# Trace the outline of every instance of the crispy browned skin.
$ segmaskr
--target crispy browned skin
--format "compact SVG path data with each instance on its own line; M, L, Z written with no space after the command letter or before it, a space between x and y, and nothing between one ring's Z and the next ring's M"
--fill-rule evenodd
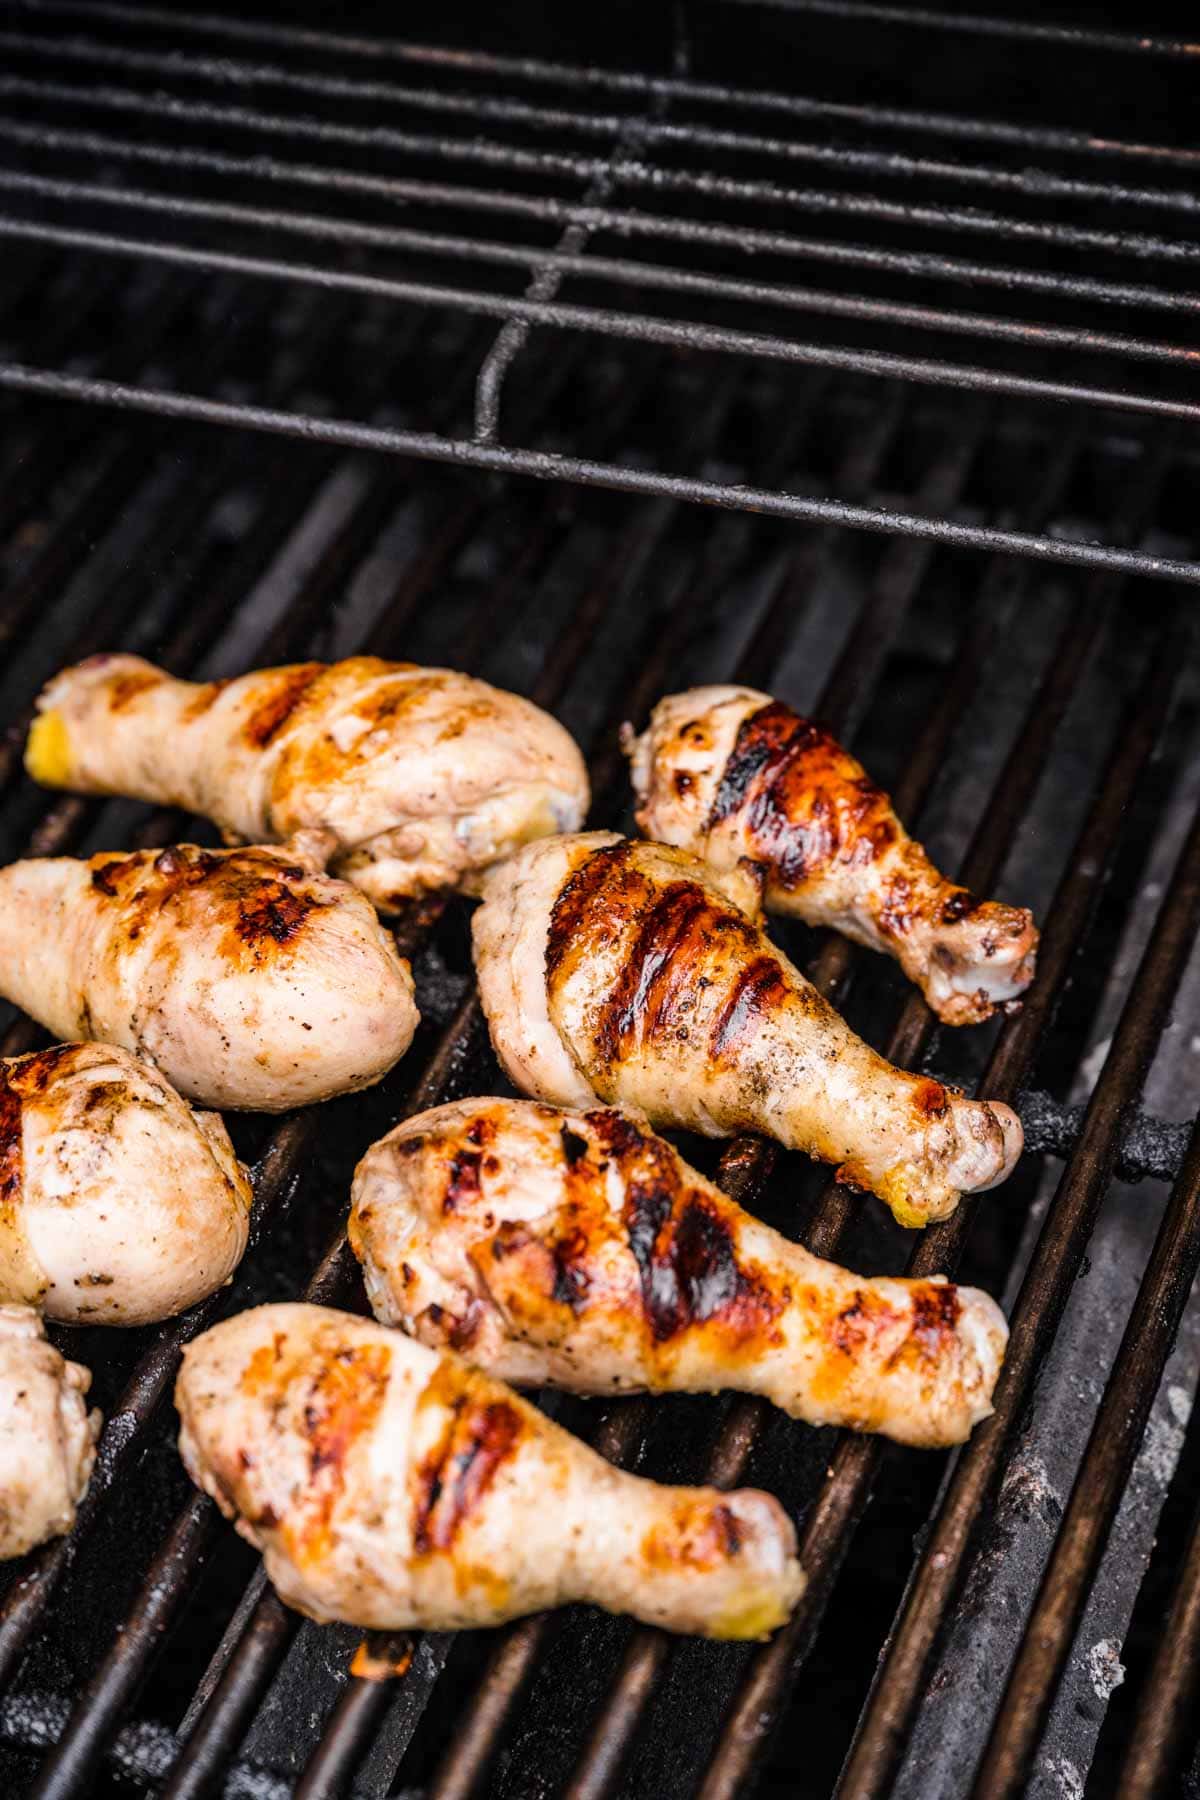
M640 1108L655 1124L684 1126L714 1135L758 1130L838 1166L842 1178L880 1194L904 1224L922 1224L953 1211L961 1192L993 1185L1008 1173L1021 1149L1020 1124L1011 1108L967 1100L931 1080L893 1068L862 1041L697 860L676 849L593 833L532 846L492 875L474 923L476 966L494 1043L511 1078L528 1093L558 1104L585 1105L595 1099Z
M802 1587L792 1526L774 1500L757 1492L661 1487L618 1471L505 1387L450 1354L441 1354L370 1321L308 1305L262 1307L213 1328L187 1349L175 1396L182 1420L180 1447L189 1471L264 1555L268 1572L285 1600L312 1616L386 1629L443 1629L499 1623L523 1612L582 1598L678 1630L730 1637L759 1637L781 1622Z
M379 1080L409 1045L417 1020L410 972L363 894L323 873L302 836L286 847L214 851L187 845L89 859L31 859L0 870L0 991L62 1038L96 1039L151 1058L182 1094L211 1106L281 1111Z
M812 1256L747 1214L637 1119L614 1109L559 1109L524 1100L457 1101L411 1118L370 1149L355 1173L349 1232L376 1316L434 1346L455 1348L494 1374L524 1386L551 1383L580 1392L737 1389L761 1394L809 1422L880 1431L906 1443L934 1446L960 1441L988 1411L1007 1336L1002 1314L986 1294L940 1282L861 1277Z
M87 792L118 793L184 807L212 818L232 840L278 843L300 831L321 832L330 868L362 888L383 912L434 890L473 886L479 871L531 838L580 825L588 803L587 777L579 751L561 724L530 702L458 672L358 656L333 664L313 662L256 671L231 681L195 685L130 656L101 656L61 672L42 693L25 760L30 773L43 783Z
M767 908L837 929L861 943L895 957L945 1023L977 1023L1021 993L1033 977L1038 933L1028 910L983 900L943 877L898 820L888 797L828 731L763 693L732 687L711 687L671 696L659 703L642 738L629 740L640 827L649 837L689 849L720 870L747 863L762 872Z

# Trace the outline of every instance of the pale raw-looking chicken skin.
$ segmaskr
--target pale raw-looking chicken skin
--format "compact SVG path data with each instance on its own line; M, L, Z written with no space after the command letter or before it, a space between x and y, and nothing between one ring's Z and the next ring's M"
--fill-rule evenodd
M110 1044L64 1044L0 1065L0 1300L37 1304L53 1320L75 1324L137 1325L164 1320L201 1300L223 1284L240 1262L247 1240L252 1190L217 1114L193 1112L155 1068Z
M1008 1338L1003 1316L988 1295L944 1282L860 1277L811 1255L750 1216L636 1119L615 1109L563 1110L529 1101L470 1098L410 1118L369 1150L355 1173L349 1231L375 1315L435 1347L453 1347L491 1373L519 1385L552 1384L582 1393L742 1390L762 1395L810 1423L876 1431L908 1444L935 1447L959 1442L986 1416Z
M41 1317L31 1306L0 1304L0 1561L16 1558L49 1539L69 1532L92 1471L101 1415L87 1410L85 1399L92 1379L88 1369L66 1360L47 1342Z
M572 738L551 716L522 698L455 671L356 657L330 665L314 662L253 672L235 680L199 685L179 680L135 656L98 656L61 673L44 690L26 751L27 770L42 784L90 793L119 794L187 809L216 821L230 842L280 842L301 830L325 833L330 869L359 886L384 913L433 890L473 889L480 871L535 837L580 828L590 797L585 766Z
M0 870L0 992L60 1038L114 1043L154 1062L180 1093L203 1106L277 1112L373 1084L391 1068L409 1046L418 1020L411 974L366 898L352 886L318 872L301 838L282 849L214 851L186 845L121 855L26 860Z
M451 1354L437 1352L372 1321L307 1305L271 1305L243 1314L205 1333L186 1349L175 1395L182 1421L180 1448L189 1472L264 1556L267 1572L285 1602L319 1621L336 1619L367 1628L448 1630L489 1625L569 1601L586 1601L672 1629L728 1638L760 1638L783 1622L803 1587L792 1525L778 1503L760 1492L660 1486L619 1471L503 1385Z
M764 693L742 687L711 686L669 696L658 703L642 736L626 733L640 829L650 838L690 850L718 873L741 867L760 872L767 909L833 928L860 944L894 957L940 1019L955 1026L980 1022L1024 992L1034 975L1038 934L1028 910L981 899L943 877L896 817L888 798L828 732Z
M634 1107L657 1125L686 1127L715 1137L755 1130L839 1167L841 1179L880 1195L905 1225L921 1225L952 1213L962 1192L993 1186L1008 1175L1023 1145L1020 1122L1006 1105L968 1100L930 1079L895 1069L860 1039L730 896L726 878L681 850L594 832L532 845L491 875L472 925L480 993L497 1053L513 1083L535 1098L585 1110L597 1101Z

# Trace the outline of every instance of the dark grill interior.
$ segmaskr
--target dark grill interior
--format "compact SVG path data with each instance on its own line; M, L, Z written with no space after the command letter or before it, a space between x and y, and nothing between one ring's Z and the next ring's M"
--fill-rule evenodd
M1073 21L971 19L835 0L608 7L600 19L444 7L393 29L382 9L290 9L287 22L28 0L0 12L0 408L0 829L4 858L201 837L191 819L46 795L22 777L19 756L36 688L57 666L100 648L126 648L199 676L359 649L469 669L554 709L590 755L596 824L631 825L617 727L689 681L738 678L770 688L848 738L944 864L974 887L1033 905L1044 928L1039 978L1022 1010L992 1029L943 1032L889 964L794 926L780 940L888 1057L1020 1104L1032 1151L1012 1183L916 1239L806 1162L750 1140L686 1150L777 1227L861 1270L956 1270L1004 1297L1014 1335L994 1417L955 1462L793 1424L749 1399L544 1403L613 1458L659 1478L763 1484L798 1516L810 1586L791 1625L761 1648L682 1641L577 1608L492 1633L368 1643L396 1680L349 1675L360 1633L288 1614L177 1462L169 1394L182 1344L217 1317L271 1297L365 1304L339 1227L356 1158L403 1114L458 1095L504 1090L471 989L464 904L428 904L400 923L425 1022L409 1056L378 1090L281 1121L230 1121L256 1182L257 1236L232 1288L180 1319L142 1332L59 1334L93 1371L107 1430L74 1535L9 1568L0 1604L0 1776L5 1792L278 1795L570 1796L833 1792L849 1795L1158 1795L1190 1781L1200 1629L1200 1541L1192 1532L1200 1433L1189 1430L1200 1326L1184 1309L1200 1257L1200 1141L1193 1137L1200 975L1189 959L1200 914L1200 747L1192 631L1196 561L1195 164L1176 122L1195 85L1194 56L1141 8L1126 32ZM41 1041L13 1019L4 1055Z

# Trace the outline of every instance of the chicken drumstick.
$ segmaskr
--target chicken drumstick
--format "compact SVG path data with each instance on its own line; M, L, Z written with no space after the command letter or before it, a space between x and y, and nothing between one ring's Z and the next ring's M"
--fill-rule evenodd
M866 1045L728 896L726 879L680 850L592 832L531 845L491 874L473 924L480 993L498 1056L514 1083L534 1097L585 1110L598 1100L637 1107L655 1124L684 1126L716 1137L753 1129L838 1166L841 1179L879 1194L902 1224L919 1226L952 1213L962 1192L993 1186L1009 1173L1022 1147L1020 1120L1006 1105L965 1099L932 1080L897 1070Z
M747 861L762 872L767 908L836 929L856 942L895 957L941 1019L954 1026L980 1022L1022 993L1033 977L1038 934L1029 911L977 898L943 877L897 819L888 798L829 733L763 693L742 687L716 686L693 689L659 701L642 736L627 735L640 829L652 838L690 850L718 873Z
M325 833L332 871L354 882L385 913L428 891L472 886L480 870L535 836L579 828L588 807L588 780L578 748L557 721L528 701L457 672L358 656L332 665L315 662L257 671L231 681L199 685L181 681L137 657L112 654L93 658L58 675L43 692L26 751L26 768L42 784L90 793L118 794L185 808L216 821L229 841L280 842L303 830Z
M758 1638L781 1624L803 1587L792 1525L776 1501L754 1490L664 1487L619 1471L496 1380L373 1322L312 1305L264 1306L218 1325L187 1347L175 1394L182 1422L180 1448L189 1472L264 1556L267 1572L286 1603L318 1620L338 1619L368 1628L445 1630L493 1624L567 1601L584 1600L680 1631L730 1638Z
M319 873L301 837L283 848L212 851L186 845L121 855L26 860L0 870L0 992L62 1039L105 1041L148 1056L182 1094L204 1105L276 1112L370 1085L381 1078L407 1049L418 1021L411 974L366 898L350 885Z

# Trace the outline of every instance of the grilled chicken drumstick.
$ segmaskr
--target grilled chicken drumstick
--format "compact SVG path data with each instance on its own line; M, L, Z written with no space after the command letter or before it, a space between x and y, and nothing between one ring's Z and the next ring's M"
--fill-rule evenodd
M178 680L135 656L98 656L58 675L42 694L25 756L30 775L46 785L91 793L120 794L188 809L215 820L230 841L282 842L301 829L324 832L333 872L355 882L385 912L428 891L472 887L479 871L535 837L579 828L588 806L588 781L579 751L566 731L536 705L457 672L358 657L330 665L316 662L258 671L229 682L198 685Z
M1023 1142L1018 1116L1002 1104L970 1101L930 1080L895 1069L858 1038L819 993L729 898L726 878L680 850L592 832L531 845L491 874L474 921L475 959L482 1001L498 1056L515 1084L535 1097L584 1110L599 1101L636 1107L657 1125L678 1125L716 1136L755 1129L839 1167L841 1179L879 1194L904 1225L920 1225L953 1212L961 1192L993 1186L1010 1172Z
M987 1294L937 1281L860 1278L803 1250L751 1217L633 1118L614 1109L562 1110L528 1101L471 1098L412 1117L369 1150L355 1173L349 1231L375 1315L436 1348L454 1347L491 1373L516 1384L553 1384L578 1392L738 1389L765 1395L792 1415L819 1424L877 1431L910 1445L939 1446L960 1442L988 1413L1008 1334L1002 1315Z
M26 860L0 870L0 992L61 1038L110 1042L151 1058L180 1092L203 1105L277 1112L369 1085L382 1077L408 1048L417 1022L411 974L365 897L350 885L317 872L302 837L283 848L213 851L185 845L124 855Z
M441 1630L488 1625L568 1601L585 1600L672 1629L729 1638L758 1638L781 1624L802 1589L792 1525L776 1501L754 1490L663 1487L617 1470L498 1381L373 1322L309 1305L272 1305L242 1314L205 1333L186 1349L175 1394L183 1425L179 1445L189 1472L264 1556L267 1572L286 1603L319 1620L338 1619L368 1628Z
M51 1319L71 1323L134 1325L160 1321L203 1299L226 1281L241 1259L247 1242L251 1189L218 1115L193 1112L154 1068L113 1046L90 1043L62 1045L0 1065L0 1300L37 1303Z
M643 735L627 738L640 828L648 837L691 850L719 874L746 862L762 871L767 908L832 928L861 944L894 957L942 1021L956 1026L980 1022L1024 991L1033 977L1038 934L1029 911L977 898L943 877L902 827L886 796L829 733L763 693L739 687L712 685L660 700Z
M88 1413L84 1398L92 1381L88 1369L65 1359L46 1341L42 1321L35 1309L21 1305L0 1305L0 1561L19 1557L46 1540L69 1531L93 1468L100 1413Z

